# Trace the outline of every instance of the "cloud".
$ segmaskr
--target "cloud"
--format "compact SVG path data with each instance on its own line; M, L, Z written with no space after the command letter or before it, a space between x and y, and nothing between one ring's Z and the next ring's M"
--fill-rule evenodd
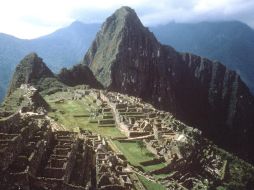
M86 23L97 22L102 22L118 8L122 6L129 6L135 9L144 24L150 26L152 25L165 24L171 21L180 22L193 22L206 21L229 20L240 20L254 27L254 16L253 12L254 8L254 0L161 0L157 1L151 0L82 0L10 0L0 0L0 32L8 33L23 38L32 38L44 35L64 26L68 25L75 20L79 20Z
M245 22L253 27L254 16L253 12L254 8L254 0L191 0L187 1L181 0L176 0L170 1L162 0L161 5L154 11L141 16L143 22L148 25L154 25L163 24L167 23L171 21L180 22L194 22L207 21L230 20L239 20ZM152 1L151 1L150 5L153 6Z

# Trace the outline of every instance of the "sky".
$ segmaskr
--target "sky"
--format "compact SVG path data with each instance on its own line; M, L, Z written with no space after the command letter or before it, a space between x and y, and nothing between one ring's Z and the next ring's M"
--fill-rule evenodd
M8 34L25 39L31 39L48 34L60 28L67 26L76 20L86 23L101 23L117 9L122 6L129 6L136 10L137 13L144 25L148 26L152 26L164 24L174 21L175 22L185 22L189 23L205 21L238 20L244 22L253 28L254 28L254 0L0 0L0 32Z

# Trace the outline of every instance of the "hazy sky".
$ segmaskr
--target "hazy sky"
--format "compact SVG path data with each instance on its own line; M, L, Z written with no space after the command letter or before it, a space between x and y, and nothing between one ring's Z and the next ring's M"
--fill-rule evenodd
M0 0L0 32L10 34L22 38L33 38L50 33L61 27L69 25L72 21L79 20L86 23L97 22L102 22L118 8L124 5L134 8L144 24L148 26L168 23L169 21L182 22L190 22L222 20L239 20L244 22L253 27L254 27L254 0Z

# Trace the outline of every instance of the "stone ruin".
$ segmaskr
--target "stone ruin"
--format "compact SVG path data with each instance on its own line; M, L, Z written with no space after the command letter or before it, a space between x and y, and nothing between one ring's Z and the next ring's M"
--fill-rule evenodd
M209 183L219 183L224 178L228 160L223 160L214 144L201 136L201 131L188 126L175 119L170 113L158 110L138 98L132 97L117 93L90 89L82 89L76 88L67 93L72 94L68 99L79 99L89 95L98 108L90 111L94 114L98 113L98 127L109 126L116 127L127 136L118 141L142 141L149 152L153 154L156 158L140 163L143 167L160 163L164 163L165 167L146 172L132 166L127 162L123 155L111 147L111 140L82 129L77 132L70 132L60 128L51 128L44 114L31 113L24 117L26 109L7 117L5 113L1 115L0 124L0 152L2 159L0 166L0 189L25 189L29 190L46 189L80 190L89 189L103 189L107 190L122 189L146 189L137 177L136 173L161 184L168 189L207 189ZM155 180L152 175L164 175ZM75 95L74 91L81 96ZM66 99L57 98L62 101Z
M65 131L58 131L54 130L49 126L49 122L45 118L38 121L37 117L22 117L18 113L12 116L16 119L9 117L0 121L0 152L1 156L0 169L0 189L12 190L13 189L36 190L46 189L63 190L114 189L132 189L132 182L129 177L127 172L125 172L126 162L117 156L108 146L105 140L99 136L88 131L80 130L80 133Z
M127 166L127 162L110 149L111 148L107 145L107 141L103 138L101 136L90 133L86 131L85 133L81 130L81 134L85 134L87 138L89 139L91 146L95 150L96 156L95 162L96 168L96 174L97 174L96 178L99 190L100 189L109 189L107 190L116 189L133 189L133 185L131 180L129 176L129 173L126 168Z
M142 164L151 164L157 162L164 162L166 167L156 170L150 172L150 174L170 174L165 177L160 179L160 183L169 189L181 189L206 188L209 181L217 181L223 179L223 168L225 168L226 161L221 158L207 140L201 137L201 131L188 126L177 120L168 112L160 111L155 109L149 104L144 103L141 99L124 95L118 93L101 91L100 98L107 103L112 110L116 121L116 126L129 137L124 141L141 140L145 143L146 147L151 153L155 155L156 159Z

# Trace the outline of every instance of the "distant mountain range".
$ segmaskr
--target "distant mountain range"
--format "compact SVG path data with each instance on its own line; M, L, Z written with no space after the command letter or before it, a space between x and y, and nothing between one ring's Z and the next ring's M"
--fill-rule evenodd
M180 51L186 51L206 57L213 60L218 60L228 67L238 72L243 80L254 93L254 52L254 30L240 22L204 22L195 24L188 24L170 23L164 26L152 27L150 29L155 35L161 43L170 45ZM24 56L31 52L35 52L42 57L52 71L57 72L63 67L69 67L81 61L86 51L90 45L100 27L100 24L85 24L77 21L65 28L60 29L53 33L33 40L22 40L6 34L0 34L0 102L5 95L10 78L16 66Z
M69 26L65 28L60 29L53 33L36 39L30 40L25 40L16 38L12 36L1 33L0 36L0 103L6 93L8 84L10 80L16 66L24 56L31 52L35 52L45 59L44 60L52 71L57 72L64 67L68 67L77 63L81 60L94 37L99 29L100 24L84 24L78 21L73 23Z
M170 23L167 25L155 27L152 27L151 30L155 35L161 43L173 46L176 50L184 52L190 52L213 60L217 60L231 69L236 71L251 90L253 94L254 90L254 30L247 25L243 23L236 21L229 21L227 22L203 22L194 24L190 24Z

